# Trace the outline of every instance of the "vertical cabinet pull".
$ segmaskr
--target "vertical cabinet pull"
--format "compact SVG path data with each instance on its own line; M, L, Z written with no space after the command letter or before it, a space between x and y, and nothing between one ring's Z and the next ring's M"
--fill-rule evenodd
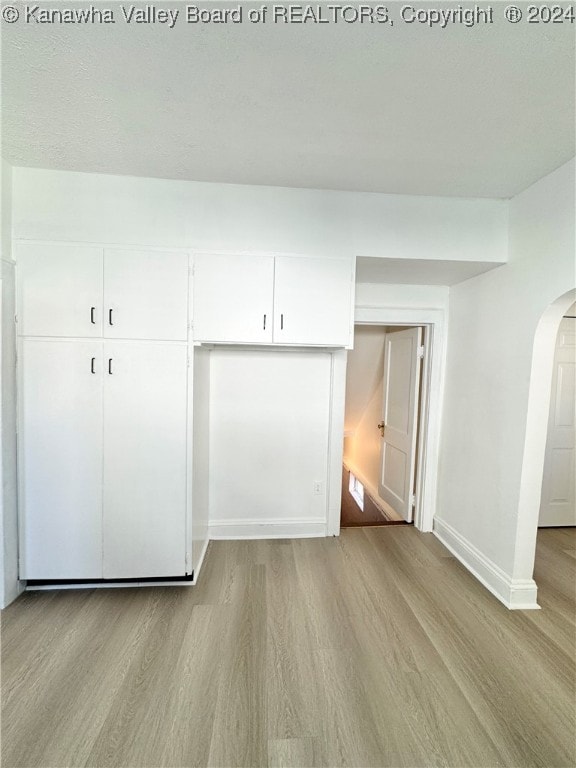
M94 374L95 374L95 362L96 358L92 356L91 361L91 373Z
M113 310L111 307L109 310L109 325L112 326L113 326Z
M96 324L95 317L95 307L91 307L90 310L90 320L91 324Z
M266 330L266 314L264 314L263 317L263 330Z
M284 317L283 314L281 314L280 329L283 330L284 321L283 318Z
M109 358L108 361L108 374L111 375L113 374L112 365L112 358Z

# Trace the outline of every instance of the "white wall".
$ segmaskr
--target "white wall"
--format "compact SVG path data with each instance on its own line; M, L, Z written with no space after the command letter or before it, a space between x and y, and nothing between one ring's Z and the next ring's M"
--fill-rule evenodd
M487 261L501 262L507 259L508 233L508 201L417 197L195 183L18 168L14 170L14 208L13 227L15 239L136 244L167 247L189 247L203 250L254 251L334 255L378 256L391 258ZM401 316L403 307L417 311L407 322L426 322L431 313L441 315L442 335L445 324L445 312L448 289L441 286L359 285L356 303L360 315L366 307L390 307ZM441 392L443 344L439 345L435 375L436 391ZM429 479L429 497L435 499L436 472ZM217 515L226 514L220 501L215 503ZM335 497L329 504L331 510L337 515ZM219 449L215 443L212 468ZM430 449L435 465L436 449ZM434 419L439 418L439 408L435 408Z
M169 247L187 247L208 250L294 252L308 254L360 255L414 258L478 260L481 252L483 260L503 261L506 255L507 204L502 201L410 197L182 182L17 168L14 173L14 233L16 239L134 244ZM418 286L411 292L409 286L362 286L358 293L372 306L444 306L447 288ZM329 496L329 531L338 531L337 495L331 488ZM335 426L337 413L331 421L331 463L341 449L336 450ZM334 386L343 388L344 377ZM478 245L480 239L486 246L486 251Z
M528 535L521 504L528 403L535 334L541 316L553 301L575 287L575 164L572 160L510 201L510 255L508 264L450 288L450 313L437 519L437 531L506 603L520 605L535 602L535 589L531 582L535 535ZM551 369L534 374L550 381ZM545 440L546 415L541 429ZM539 495L535 493L536 517Z
M273 251L318 254L491 261L505 261L507 246L507 203L501 200L441 198L200 183L20 168L14 170L14 234L17 239L64 240L137 244L205 249Z
M362 307L376 307L422 309L437 309L448 313L449 299L449 288L445 286L430 285L388 284L373 284L361 283L356 285L356 293L355 302L357 310Z
M0 191L1 225L1 319L2 326L1 341L1 462L2 490L0 520L0 528L2 535L2 547L0 547L0 607L5 607L21 592L18 580L18 543L16 453L16 405L15 382L15 340L14 317L15 308L14 267L12 260L11 225L12 203L12 168L2 160Z
M331 354L319 351L227 349L215 349L211 352L210 379L210 528L212 536L313 535L325 535L327 523L328 450L330 425ZM314 486L317 482L322 484L317 493Z

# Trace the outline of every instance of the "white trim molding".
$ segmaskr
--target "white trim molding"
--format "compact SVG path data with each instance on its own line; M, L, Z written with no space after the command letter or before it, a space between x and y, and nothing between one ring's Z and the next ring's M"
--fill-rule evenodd
M356 305L355 314L355 324L386 325L420 325L425 327L425 344L426 350L424 362L422 395L423 401L422 427L419 447L420 455L419 466L417 470L416 504L414 520L415 527L423 532L431 532L436 511L439 456L439 442L443 397L446 352L447 310L438 308L412 307L393 307L366 305ZM334 521L329 517L329 532L335 529Z
M434 522L434 534L442 543L461 563L477 579L499 600L509 609L524 610L541 608L537 603L537 585L533 579L514 579L488 558L448 523L436 518Z
M211 522L209 526L209 540L263 539L322 537L327 536L326 529L326 518L321 518L260 520L247 519L241 520L216 520Z
M341 504L341 484L344 438L344 423L346 388L347 351L343 350L333 350L331 356L330 411L327 474L327 485L328 493L324 536L337 536L340 532Z

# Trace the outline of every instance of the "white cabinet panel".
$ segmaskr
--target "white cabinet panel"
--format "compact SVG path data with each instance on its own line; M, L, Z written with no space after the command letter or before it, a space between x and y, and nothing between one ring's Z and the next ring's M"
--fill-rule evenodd
M352 259L209 254L195 256L194 289L194 340L208 342L255 343L326 346L351 346L353 330L354 269Z
M188 254L136 250L106 249L104 257L104 335L109 338L164 340L186 340L188 319Z
M104 346L105 373L104 380L104 579L185 575L186 454L187 378L187 350L184 345L170 344L107 342Z
M268 256L202 254L196 256L194 262L194 338L203 341L242 343L272 343L272 289L274 282L274 259Z
M43 244L28 244L22 243L17 245L18 310L18 334L30 336L80 337L98 337L102 335L103 262L102 249L98 247Z
M20 502L21 524L21 579L96 579L102 576L102 343L90 341L81 342L24 340L21 347L21 374L23 385L21 392L20 447L21 495Z
M274 304L274 343L333 346L350 346L352 339L352 317L353 275L351 259L276 257Z
M194 266L194 298L193 302L194 324L194 340L218 342L243 343L272 343L273 303L274 258L265 256L239 255L202 254L195 257Z

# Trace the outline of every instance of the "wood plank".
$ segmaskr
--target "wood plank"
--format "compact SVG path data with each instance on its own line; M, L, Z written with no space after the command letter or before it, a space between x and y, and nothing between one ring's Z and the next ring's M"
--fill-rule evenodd
M221 671L208 764L212 766L255 766L266 765L268 761L265 682L266 594L266 578L265 565L255 564L250 566L239 566L237 570L239 577L235 583L231 606L231 614L225 647L221 662Z
M315 757L314 739L288 739L270 740L268 745L269 757L269 768L307 768L312 765L317 765L318 763Z

